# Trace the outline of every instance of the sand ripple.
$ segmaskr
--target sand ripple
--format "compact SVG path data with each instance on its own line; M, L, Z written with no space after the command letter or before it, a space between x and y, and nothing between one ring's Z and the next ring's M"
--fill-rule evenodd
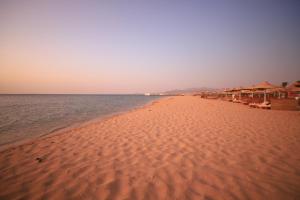
M4 150L0 154L0 199L173 199L300 199L300 112L273 111L250 109L245 106L220 101L199 99L198 97L173 97L164 99L144 108L70 130L62 134L52 135Z

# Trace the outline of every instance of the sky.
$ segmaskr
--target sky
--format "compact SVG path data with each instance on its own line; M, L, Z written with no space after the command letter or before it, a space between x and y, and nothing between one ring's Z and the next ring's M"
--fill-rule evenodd
M59 0L44 1L36 0L0 0L0 93L130 93L161 92L166 90L201 87L224 88L250 85L263 81L279 84L284 81L292 82L300 79L300 1L284 0L247 0L243 1L233 0L144 0L105 0L101 1L89 0Z

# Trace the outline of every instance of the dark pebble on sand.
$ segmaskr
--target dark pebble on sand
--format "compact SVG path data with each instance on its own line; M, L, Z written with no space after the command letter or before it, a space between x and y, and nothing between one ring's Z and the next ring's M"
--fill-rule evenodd
M45 159L41 158L38 157L38 158L35 159L40 163Z

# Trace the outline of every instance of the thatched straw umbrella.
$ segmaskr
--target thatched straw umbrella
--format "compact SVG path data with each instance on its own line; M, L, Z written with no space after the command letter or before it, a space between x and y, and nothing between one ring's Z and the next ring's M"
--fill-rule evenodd
M253 96L253 90L254 92L253 86L249 86L247 87L243 87L243 89L241 91L242 94L247 94L249 98L249 94L252 94L252 98Z
M298 92L300 91L300 81L297 81L293 83L288 86L287 89L291 91Z
M274 93L272 94L277 93L278 95L278 99L282 98L281 97L281 94L283 94L287 92L285 88L281 87L277 87L279 88L266 89L268 90L265 92L270 93Z
M224 93L226 97L226 99L230 99L229 98L232 93L232 90L228 88L227 87L224 91Z
M300 95L300 81L297 81L291 84L287 87L287 92L288 90L290 96L291 92L293 95L294 93L294 95L299 97Z
M227 99L231 94L233 100L233 94L235 90L234 89L230 89L228 88L224 90L224 94L225 92ZM229 95L229 96L228 97L228 95Z
M239 92L241 91L241 87L236 87L238 88L234 88L231 90L233 94L233 95L235 99L235 96L237 93L240 94ZM240 95L239 94L239 96L240 96Z
M241 93L246 94L248 94L248 98L250 95L253 99L254 94L254 90L253 86L254 88L253 84L252 86L243 87L242 91L241 92Z
M254 86L253 89L256 90L260 91L264 91L264 102L266 102L266 99L267 89L271 89L278 88L278 86L276 86L266 81L262 82Z

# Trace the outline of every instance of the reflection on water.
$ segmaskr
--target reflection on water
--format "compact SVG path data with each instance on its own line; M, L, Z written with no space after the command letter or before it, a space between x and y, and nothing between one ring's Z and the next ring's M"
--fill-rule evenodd
M60 128L62 128L78 122L83 122L97 117L106 116L114 113L128 110L134 107L140 106L150 101L159 98L153 96L131 95L0 95L0 145L3 144L43 134L49 133Z

